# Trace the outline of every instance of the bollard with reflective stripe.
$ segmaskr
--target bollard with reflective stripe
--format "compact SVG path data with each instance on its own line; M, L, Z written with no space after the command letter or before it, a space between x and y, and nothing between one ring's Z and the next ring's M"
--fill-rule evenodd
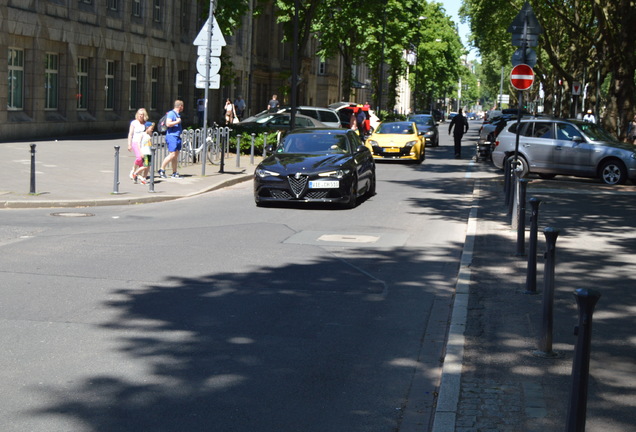
M526 294L536 294L536 277L537 255L537 244L538 224L539 206L542 200L532 197L529 201L532 207L531 224L529 239L528 264L526 282Z
M36 166L35 162L36 144L30 144L31 154L30 177L30 194L36 194Z
M263 159L266 155L267 141L268 133L266 132L265 131L264 136L263 153L263 155L262 153Z
M250 164L253 165L254 165L255 142L255 138L256 134L252 132L251 136L251 140L250 159Z
M157 148L153 145L152 147L151 145L151 152L150 171L149 192L153 193L155 192L154 187L155 170L156 166L156 152Z
M595 306L602 294L595 290L581 289L577 289L574 294L576 299L579 315L579 321L578 325L575 329L575 334L577 339L573 361L572 372L572 383L566 428L566 432L585 432L585 430L589 374L589 367L591 347L592 318Z
M115 152L114 159L115 157L114 164L114 181L113 190L112 194L118 194L119 192L118 188L119 186L119 156L120 146L114 146Z
M527 186L529 181L526 179L519 179L519 201L517 209L517 243L516 256L523 256L525 253L525 228L526 208L526 204Z
M237 138L236 151L236 167L240 167L240 162L241 148L240 146L241 136L240 134L235 138Z

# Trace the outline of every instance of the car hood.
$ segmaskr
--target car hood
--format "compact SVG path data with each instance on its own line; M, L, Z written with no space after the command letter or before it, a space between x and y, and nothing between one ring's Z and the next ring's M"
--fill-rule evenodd
M352 161L352 156L348 154L337 154L321 155L290 153L274 154L269 156L261 162L260 167L272 171L285 175L297 173L304 173L309 174L317 172L322 172L340 168Z
M374 134L368 139L371 141L375 141L381 146L402 146L411 141L417 141L419 136L412 134L413 135L397 134Z
M596 145L608 147L616 148L629 151L631 152L635 152L636 150L635 146L633 144L616 141L590 141L591 144Z

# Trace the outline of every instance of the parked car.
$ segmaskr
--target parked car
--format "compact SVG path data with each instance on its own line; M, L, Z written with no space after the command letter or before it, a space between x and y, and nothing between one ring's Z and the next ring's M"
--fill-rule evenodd
M426 146L430 146L435 147L439 146L439 130L434 116L430 115L420 114L412 115L407 118L407 121L411 121L416 123L419 132L422 133L426 141Z
M354 102L339 102L329 105L329 108L335 110L338 114L343 128L350 128L350 122L352 114L356 114L358 110L363 109L367 115L368 129L369 133L372 133L377 127L380 121L373 110L361 104L358 104Z
M233 130L239 133L260 133L267 132L271 133L290 130L291 113L266 113L252 117L231 126ZM295 119L295 128L324 128L328 126L313 118L300 114L296 114Z
M382 122L375 131L366 141L366 145L372 153L375 159L410 160L420 163L425 159L425 141L422 133L420 133L416 124L411 121L402 121L400 122Z
M544 178L552 178L557 174L596 178L609 185L622 184L628 179L636 181L636 155L633 145L619 142L606 131L596 124L575 120L529 118L519 121L518 165L522 176L535 172ZM493 164L499 168L503 168L505 163L514 156L517 127L517 122L513 122L502 131L497 138L492 156Z
M328 127L338 128L342 126L338 114L335 110L327 108L306 106L297 106L297 114L304 115L316 119ZM268 110L264 110L259 113L245 119L243 120L246 122L252 122L272 113ZM285 106L286 107L281 107L275 110L276 113L291 113L291 107Z
M295 130L288 133L273 150L272 154L267 157L256 167L254 179L254 198L257 205L270 202L308 202L341 203L350 208L355 206L358 199L364 195L374 195L376 186L375 164L371 154L364 145L355 131L341 128L313 129Z

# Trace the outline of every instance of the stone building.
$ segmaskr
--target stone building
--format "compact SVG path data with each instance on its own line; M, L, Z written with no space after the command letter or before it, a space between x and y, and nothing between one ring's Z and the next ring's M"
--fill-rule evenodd
M5 0L0 6L0 141L81 134L126 132L137 108L146 107L152 120L158 120L177 98L185 101L184 124L197 125L196 101L205 93L195 87L197 49L191 44L204 23L198 0ZM257 113L264 109L271 95L278 94L283 103L289 103L291 51L289 45L282 42L282 27L276 23L273 1L257 19L248 13L234 35L225 35L228 45L222 50L232 61L230 84L209 92L209 122L221 121L224 98L243 96L247 103L247 113ZM342 65L340 59L320 59L315 54L318 41L313 39L302 55L298 104L324 106L341 100ZM357 81L366 80L361 67ZM366 90L359 100L370 98Z

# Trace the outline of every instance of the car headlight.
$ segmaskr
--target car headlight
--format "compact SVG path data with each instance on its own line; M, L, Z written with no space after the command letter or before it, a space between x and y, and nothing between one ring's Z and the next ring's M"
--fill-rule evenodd
M350 170L344 170L341 169L333 171L320 173L317 175L320 177L331 177L340 179L342 178L350 172Z
M425 134L425 136L432 136L433 134L433 132L431 131L426 131Z
M369 145L374 146L379 146L378 142L374 140L370 140L368 141Z
M280 176L280 174L272 171L267 170L263 168L259 168L255 170L256 175L257 175L262 178L269 176Z
M410 141L405 144L405 147L410 147L414 146L417 142L418 141Z
M636 153L632 153L631 156L632 159L636 159Z

